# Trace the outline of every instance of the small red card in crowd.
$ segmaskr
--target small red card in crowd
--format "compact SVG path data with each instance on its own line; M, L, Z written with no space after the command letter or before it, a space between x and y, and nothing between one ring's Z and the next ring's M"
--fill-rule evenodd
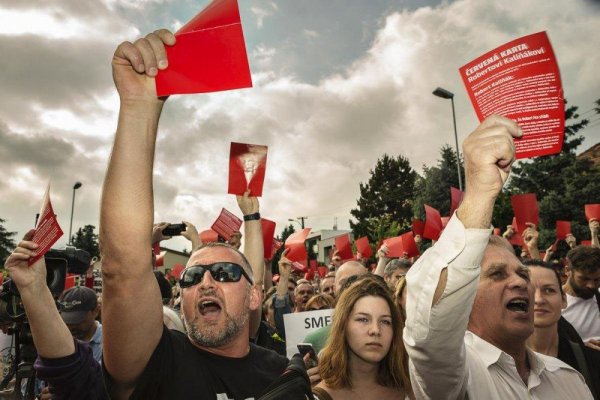
M419 219L413 219L412 224L412 230L415 235L418 235L423 236L425 226L425 222Z
M170 274L173 277L177 280L179 280L181 275L181 274L185 268L184 266L178 263L172 267Z
M42 202L38 220L35 228L35 232L32 241L40 246L34 251L34 255L28 260L28 265L32 265L47 253L50 249L63 234L63 232L59 225L53 210L50 198L50 183L48 183Z
M580 243L580 245L587 246L587 247L591 247L591 240L582 240Z
M203 93L241 88L252 87L252 83L239 12L237 0L214 0L208 6L185 25L175 34L177 43L173 46L165 46L169 65L166 70L160 70L156 78L156 88L158 97L176 94Z
M511 225L513 229L514 233L513 234L508 240L511 244L523 247L525 244L522 237L522 231L520 232L517 224L516 217L513 217L513 219Z
M451 206L449 216L451 217L456 209L458 208L461 202L464 195L464 192L454 187L450 187L451 195Z
M239 231L242 224L242 220L235 215L224 208L223 208L220 214L211 227L211 229L216 232L226 240L230 240L232 233Z
M515 139L516 159L559 153L563 143L565 117L563 91L557 62L546 32L539 32L509 42L483 55L459 69L462 78L476 113L480 121L492 114L497 114L515 120L524 132L522 138Z
M426 214L425 229L424 227L423 237L429 239L438 240L442 230L443 230L443 225L442 221L441 216L438 210L426 204L424 205Z
M325 266L318 266L317 271L318 269L319 276L322 278L324 278L328 272L328 268Z
M570 221L556 221L556 236L557 240L563 240L565 239L567 235L571 233L571 225Z
M532 223L539 227L539 214L538 205L535 193L529 193L525 194L511 195L511 202L519 233L523 233L527 227L525 223Z
M359 252L363 258L370 258L372 255L372 251L371 247L369 243L368 237L365 236L360 238L355 241L356 249L357 247L357 252Z
M166 253L167 252L162 252L164 253L158 253L160 254L156 255L155 262L156 267L160 267L164 266L164 257Z
M232 142L230 149L228 194L243 195L246 190L250 189L250 196L257 197L262 196L263 187L265 175L268 147L263 145L259 145L239 143Z
M75 287L76 283L76 276L75 274L67 273L65 280L64 291L73 287Z
M414 240L414 236L412 230L401 235L396 237L390 238L384 240L384 244L388 247L388 257L402 257L405 255L408 257L414 257L420 255L415 241Z
M264 257L265 258L270 260L273 255L273 244L275 228L276 228L276 223L272 221L267 219L261 218L261 225L263 237Z
M299 272L305 273L308 271L308 267L302 263L298 261L294 261L293 263L292 261L292 269Z
M210 228L199 233L199 237L201 242L203 243L216 242L218 241L218 233Z
M351 246L349 234L346 234L335 237L335 243L336 249L339 255L343 261L353 259L352 247Z
M586 204L585 207L585 212L586 218L588 222L593 219L598 220L600 221L600 204Z
M305 241L311 229L312 228L306 228L298 232L293 233L286 239L285 244L285 249L290 249L286 255L286 257L291 261L306 261L308 256L306 250L305 245Z

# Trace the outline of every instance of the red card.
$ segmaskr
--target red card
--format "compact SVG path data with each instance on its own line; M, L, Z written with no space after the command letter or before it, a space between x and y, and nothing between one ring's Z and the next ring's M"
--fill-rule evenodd
M156 255L155 263L156 267L160 267L164 266L164 256L166 253L165 251L164 253Z
M328 272L328 268L325 266L319 266L317 269L320 277L323 278L325 277Z
M275 222L262 218L261 219L261 223L263 238L264 254L264 258L271 259L273 255L273 245L274 235L276 224Z
M177 39L175 46L165 46L169 64L167 69L159 71L156 80L156 88L158 97L176 94L202 93L250 87L252 83L245 46L238 6L236 0L215 0L175 34Z
M250 189L250 195L256 197L261 197L265 175L268 146L239 143L232 142L230 149L228 194L243 195L246 190Z
M64 292L65 291L68 289L75 287L76 281L75 282L76 276L77 275L73 274L67 273L65 280Z
M349 260L354 258L352 251L349 234L339 236L335 237L335 243L336 249L338 253L342 260Z
M218 241L218 233L211 229L207 229L199 233L199 237L201 242L203 243L216 242Z
M34 255L29 259L28 263L29 267L46 254L46 253L56 242L63 234L63 232L59 225L53 210L50 198L50 183L48 183L43 199L34 235L31 240L39 245L38 249L34 251Z
M308 270L307 266L297 261L293 261L295 262L292 262L292 269L302 273L306 273Z
M425 226L425 222L419 219L413 219L412 224L412 229L414 234L417 235L423 236Z
M239 231L242 224L242 220L224 208L223 208L220 214L211 227L211 228L226 240L229 240L231 236L234 232Z
M370 258L372 255L372 250L369 243L368 237L365 236L360 238L355 241L355 243L357 250L361 255L364 258Z
M388 257L402 257L406 254L409 257L419 256L419 252L416 244L414 240L414 236L412 230L397 237L389 238L384 240L384 244L388 247Z
M519 232L519 229L517 224L516 217L513 217L513 220L511 224L514 233L513 234L508 240L511 244L523 247L525 244L522 237L522 233Z
M442 230L443 230L443 225L442 221L441 216L438 210L426 204L424 205L426 214L425 229L424 227L423 237L429 239L438 240Z
M454 187L450 187L451 195L451 206L449 215L452 216L454 212L459 206L461 202L464 195L464 192Z
M600 204L586 204L585 207L585 212L586 218L588 222L593 219L600 220Z
M556 221L556 234L557 240L563 240L565 239L567 235L571 233L571 225L570 221Z
M580 243L580 245L591 247L591 240L582 240Z
M177 280L179 280L181 275L181 274L185 268L183 265L176 263L172 268L170 274L173 277Z
M480 121L492 114L502 115L517 121L524 133L522 138L515 139L516 159L559 153L562 147L564 132L564 100L560 74L553 50L545 32L540 32L511 41L489 52L460 68L460 73L476 113Z
M539 227L539 211L535 193L526 193L528 194L511 195L511 202L519 232L523 233L527 227L525 223L532 223Z
M306 228L298 232L293 233L286 239L285 244L285 249L290 249L286 256L290 261L305 261L308 257L305 246L305 241L311 229L312 228Z

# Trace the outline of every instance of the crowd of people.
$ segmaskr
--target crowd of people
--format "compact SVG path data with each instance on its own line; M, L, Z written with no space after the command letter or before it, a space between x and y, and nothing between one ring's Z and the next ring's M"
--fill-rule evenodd
M157 129L165 98L157 98L153 77L168 66L165 47L175 44L175 36L161 29L133 43L119 44L112 61L113 77L121 102L118 125L101 198L100 239L102 262L102 310L93 290L81 286L67 290L58 300L59 308L46 284L44 257L30 266L28 262L39 246L32 241L34 230L27 233L4 265L19 291L26 312L38 357L35 364L38 380L48 383L40 392L41 399L275 399L313 398L318 399L600 399L600 250L597 220L590 221L591 246L577 246L575 237L566 238L571 248L563 263L550 263L550 248L542 258L537 245L537 229L532 223L524 233L522 255L506 239L515 234L510 226L502 236L492 235L492 209L515 161L514 139L523 133L514 121L498 116L487 117L463 143L466 188L464 198L437 241L418 258L391 258L385 245L377 250L377 265L372 271L361 259L344 261L334 253L326 275L317 281L296 275L285 251L278 262L278 279L272 281L270 260L265 260L258 199L247 192L237 198L245 228L226 242L202 243L195 227L187 221L183 234L192 244L192 253L174 288L155 268L155 255L150 250L153 244L169 238L163 233L166 223L155 223L152 177ZM306 394L286 376L293 361L286 358L285 314L332 309L332 323L307 334L303 341L311 349L302 356L305 369L298 379L306 381Z

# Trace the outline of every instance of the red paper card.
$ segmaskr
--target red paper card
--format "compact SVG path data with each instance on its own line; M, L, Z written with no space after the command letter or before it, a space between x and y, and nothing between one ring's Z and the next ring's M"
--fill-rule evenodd
M169 64L167 69L159 71L156 77L156 88L158 97L176 94L202 93L250 87L252 83L237 1L233 0L215 0L175 34L177 40L175 46L165 46Z
M250 189L250 196L258 197L262 196L263 185L265 176L266 165L268 146L239 143L232 142L230 149L228 194L243 195L246 190Z
M443 225L442 221L441 216L438 210L426 204L425 205L426 218L423 236L425 238L434 240L438 240L442 230L443 230Z
M317 269L320 277L323 278L325 277L328 272L328 268L324 266L319 266Z
M522 138L515 139L516 155L517 159L553 154L560 152L563 142L565 112L562 85L557 62L546 32L539 32L509 42L487 53L458 69L462 78L476 113L480 121L492 114L498 114L516 120L524 133Z
M156 267L163 267L164 265L164 257L166 253L166 252L162 253L161 253L157 255L156 254L155 263Z
M305 241L311 229L312 228L306 228L302 230L294 233L287 238L285 242L285 249L289 249L289 250L286 256L290 261L306 261L307 257L308 257L305 246Z
M63 232L59 225L53 210L50 198L50 183L48 183L43 199L34 235L32 241L39 245L38 249L34 251L34 255L28 260L28 265L33 265L38 260L43 257L63 234Z
M211 229L207 229L199 233L199 237L201 242L203 243L216 242L218 241L218 233Z
M591 247L591 240L582 240L580 243L580 245Z
M565 239L567 235L571 233L571 225L570 221L556 221L556 234L557 240L563 240Z
M264 258L271 259L273 255L273 245L274 235L276 224L275 222L262 218L261 219L261 223L263 238L264 254Z
M308 267L305 265L297 261L293 261L295 262L292 262L292 269L299 272L305 273L308 271Z
M586 204L585 207L585 212L586 218L588 222L593 219L598 220L600 220L600 204Z
M425 222L419 219L413 219L412 224L412 229L414 234L417 235L423 236L425 226Z
M179 280L181 275L181 274L185 268L183 265L176 263L172 268L170 274L173 277L177 280Z
M451 217L456 209L458 208L461 202L464 195L464 192L454 187L450 187L451 195L451 206L449 216Z
M226 240L229 240L231 236L234 232L239 231L242 224L242 220L224 208L223 208L220 214L211 227L211 228Z
M64 291L65 291L68 289L75 287L76 283L76 275L74 274L67 273L65 280Z
M361 255L364 258L370 258L372 255L372 251L371 247L369 243L368 237L365 236L360 238L355 241L355 243L357 250Z
M354 258L352 251L349 234L339 236L335 237L335 243L336 249L338 253L342 260L349 260Z
M511 202L519 233L523 233L527 227L525 223L532 223L539 227L539 211L535 193L526 193L528 194L511 195Z
M520 232L517 224L516 217L513 217L513 220L511 224L514 233L513 234L508 240L511 244L523 247L525 244L522 237L522 231Z
M391 258L394 257L402 257L406 254L409 257L419 256L419 252L416 244L414 240L414 236L412 230L397 237L389 238L384 240L384 244L388 247L388 252L387 256Z

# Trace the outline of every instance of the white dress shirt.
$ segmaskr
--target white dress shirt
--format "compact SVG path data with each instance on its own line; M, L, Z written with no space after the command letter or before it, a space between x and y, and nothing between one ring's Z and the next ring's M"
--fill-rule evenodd
M438 242L419 259L407 274L407 318L404 334L404 340L409 357L409 368L413 389L417 399L480 399L484 400L531 399L593 399L581 375L576 371L557 359L528 351L528 357L531 368L527 386L520 377L512 357L470 332L466 331L469 317L479 282L480 264L491 230L487 229L465 229L455 214L449 222ZM432 307L433 299L441 271L448 267L447 285L437 304Z
M595 296L589 299L585 299L577 297L571 296L567 293L567 307L562 312L562 316L570 322L577 331L585 343L591 339L600 340L600 310Z

